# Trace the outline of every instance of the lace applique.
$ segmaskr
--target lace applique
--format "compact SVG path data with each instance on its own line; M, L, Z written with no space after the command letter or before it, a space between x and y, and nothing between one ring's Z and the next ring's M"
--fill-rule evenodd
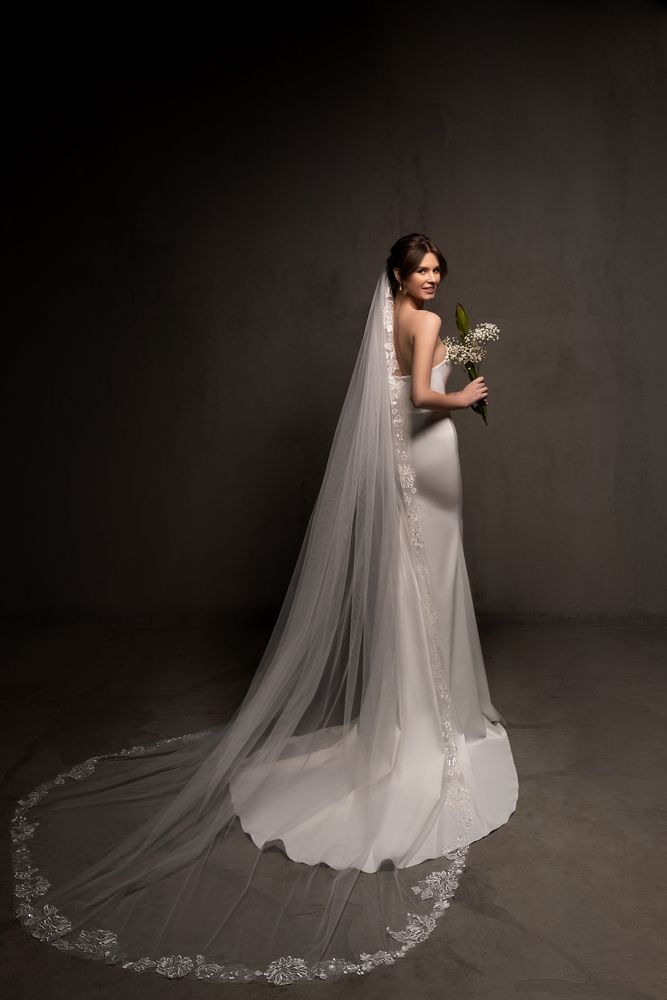
M458 886L461 874L463 870L468 848L456 850L444 856L457 862L452 870L444 870L431 873L426 879L420 881L412 887L412 892L419 896L422 900L435 899L434 910L443 910L449 906L449 901L453 896Z
M363 972L367 972L380 965L393 965L402 955L385 951L378 951L372 955L362 953L360 956L360 964Z
M15 889L15 894L17 898L27 900L44 895L49 889L51 885L43 875L38 874L38 868L18 869L15 875L17 883Z
M387 928L388 933L397 940L402 943L405 949L411 948L425 940L432 932L435 928L436 920L435 916L429 915L422 916L408 913L408 923L405 929L397 932Z
M35 830L40 823L36 822L31 824L27 822L23 816L19 814L13 818L10 834L13 843L21 843L33 837Z
M262 970L250 970L244 965L231 965L227 966L217 963L207 961L203 955L197 955L194 975L196 979L220 982L249 982L259 979L263 976Z
M458 763L458 753L451 723L452 711L450 695L447 683L444 659L438 636L438 616L433 602L428 565L424 551L424 542L418 506L415 502L416 486L416 474L411 462L409 452L407 420L402 382L397 373L398 365L394 343L394 301L387 281L383 311L383 318L385 337L385 352L397 473L406 511L424 609L431 666L439 704L443 744L447 754L448 767L452 782L445 799L446 804L460 815L462 823L457 833L458 844L465 845L473 820L470 795Z
M336 957L322 962L309 963L304 959L287 955L274 960L263 970L235 963L228 965L207 961L204 955L198 953L194 958L181 954L133 959L122 953L116 934L108 929L82 929L73 937L68 937L72 929L72 922L54 905L35 906L30 900L48 891L49 883L33 864L31 853L24 841L33 836L38 823L28 823L24 814L43 799L52 787L63 784L66 778L80 781L94 772L89 761L123 756L129 753L147 753L168 744L205 735L207 731L170 738L151 745L93 758L65 771L39 786L24 799L18 801L12 829L14 837L13 862L16 884L15 895L20 902L16 910L17 919L34 937L62 951L109 964L120 964L122 968L140 974L152 972L170 979L189 977L212 982L243 983L263 981L277 986L328 978L335 975L365 975L380 965L391 965L403 958L408 950L428 937L455 893L464 870L468 847L458 848L444 856L454 863L451 870L435 872L412 887L412 891L423 899L434 899L432 913L422 916L408 913L408 923L402 931L385 930L400 944L400 948L360 954L357 962Z
M83 929L73 938L66 937L72 930L72 922L53 905L36 906L32 901L48 891L50 884L34 865L26 842L33 838L39 822L29 822L25 814L40 802L54 786L62 786L68 780L82 781L93 774L100 760L145 755L169 745L200 738L213 731L208 730L162 739L150 745L136 745L116 752L89 758L36 787L26 798L18 800L11 826L16 899L20 901L15 913L21 924L36 938L64 952L75 952L89 959L115 964L138 974L152 972L170 979L190 977L206 981L244 983L261 980L278 986L329 978L335 975L364 975L381 965L392 965L431 934L455 893L464 869L469 845L465 843L443 856L453 862L451 869L434 872L411 888L423 900L433 900L431 913L425 915L407 914L407 925L401 930L386 929L387 934L401 945L397 948L360 954L358 961L336 958L314 963L289 955L275 959L263 970L237 964L226 965L207 960L203 954L131 958L122 952L116 934L108 929ZM433 606L418 509L414 501L416 492L415 473L409 459L400 380L394 373L397 366L393 340L393 301L387 284L384 312L385 345L396 456L396 471L406 510L426 615L430 656L439 700L443 739L453 782L446 799L448 805L461 810L468 824L472 821L468 791L462 779L450 720L451 708L448 689L444 680L444 663L437 635L437 616Z
M71 922L58 911L57 907L47 904L42 908L34 907L29 904L24 904L18 908L17 913L22 923L29 929L31 934L38 939L49 943L69 932L72 928Z
M194 967L194 961L190 958L179 954L171 956L165 956L159 959L156 965L156 972L160 975L170 978L181 978L191 972Z
M76 939L71 943L72 947L78 950L83 954L93 959L102 960L115 958L119 947L116 934L108 930L100 930L94 931L82 930Z
M137 974L141 974L148 970L156 968L157 963L146 956L134 961L124 961L121 967L125 970L130 970L136 972Z
M288 956L271 962L264 974L267 980L275 985L286 985L308 977L308 967L306 963L303 959Z
M70 777L76 780L82 780L94 773L99 757L93 757L88 759L80 764L76 765L68 771L63 774L64 777Z

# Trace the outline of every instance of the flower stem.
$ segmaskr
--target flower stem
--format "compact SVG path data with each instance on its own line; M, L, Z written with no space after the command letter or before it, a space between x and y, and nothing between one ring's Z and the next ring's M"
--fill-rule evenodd
M486 427L488 425L487 415L488 411L487 404L485 400L482 400L478 403L474 404L471 408L482 416ZM470 382L471 381L478 377L478 368L474 363L468 362L465 367Z

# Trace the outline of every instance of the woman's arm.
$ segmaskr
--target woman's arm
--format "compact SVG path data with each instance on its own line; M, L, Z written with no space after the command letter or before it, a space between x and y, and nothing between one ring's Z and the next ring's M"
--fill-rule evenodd
M424 311L414 318L415 326L413 343L411 401L415 407L422 409L445 410L466 408L487 397L488 392L483 375L472 381L462 390L449 393L442 393L430 388L431 372L434 353L441 325L441 319L434 313Z

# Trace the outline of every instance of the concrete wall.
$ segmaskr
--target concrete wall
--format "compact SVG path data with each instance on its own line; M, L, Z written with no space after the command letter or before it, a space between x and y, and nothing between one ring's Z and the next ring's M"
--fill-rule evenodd
M667 12L663 4L627 1L604 4L467 6L466 11L382 4L316 14L305 5L276 13L274 22L221 27L109 25L66 47L67 25L15 49L15 64L23 67L11 112L10 254L5 266L5 504L3 607L10 614L198 613L279 605L315 499L375 281L391 241L404 232L423 229L442 245L451 268L437 306L451 335L455 301L462 300L475 320L494 320L503 331L485 368L491 395L489 429L471 411L456 415L463 469L465 546L479 616L648 618L665 615L665 331L667 268Z

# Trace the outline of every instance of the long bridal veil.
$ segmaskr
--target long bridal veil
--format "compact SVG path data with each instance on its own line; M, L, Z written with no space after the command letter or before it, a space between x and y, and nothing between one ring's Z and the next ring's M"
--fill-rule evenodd
M34 937L70 954L121 965L128 970L217 981L261 980L279 984L301 979L364 972L401 958L429 935L448 906L464 866L471 822L470 793L459 762L461 733L449 695L419 523L393 339L393 299L384 271L378 280L321 487L278 620L246 696L229 723L94 757L64 770L19 801L11 826L18 919ZM431 731L439 759L438 786L421 821L402 828L389 855L381 856L389 817L382 791L400 761L409 721L412 677L427 677L432 701L418 708L420 729Z

